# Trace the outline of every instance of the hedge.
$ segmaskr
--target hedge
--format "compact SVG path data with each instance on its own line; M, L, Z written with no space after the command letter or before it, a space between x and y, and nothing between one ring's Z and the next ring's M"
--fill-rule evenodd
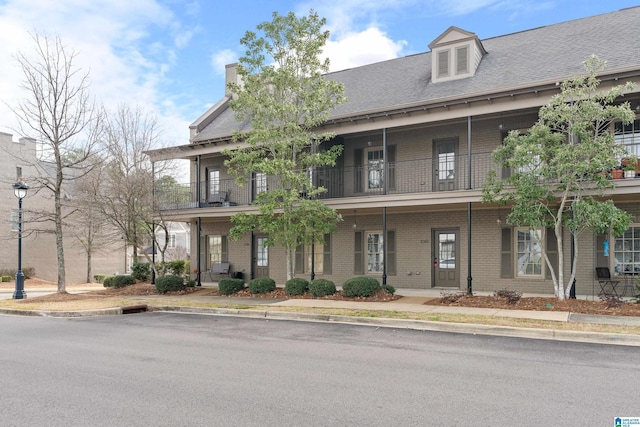
M289 295L302 295L307 291L309 287L309 283L306 279L300 278L293 278L286 282L285 287L285 292Z
M310 282L309 287L309 292L315 297L321 297L335 294L337 290L335 285L332 281L325 279L317 279Z
M348 280L343 284L343 295L347 297L368 297L373 295L382 288L381 287L377 279L371 277L361 276L359 277L355 277Z
M249 283L249 289L252 294L262 294L267 293L272 291L276 289L275 281L270 278L258 278L252 279Z
M116 288L120 288L132 285L136 283L136 279L133 276L129 275L118 275L113 277L112 286Z
M218 283L218 287L220 295L230 295L235 293L243 289L244 289L244 283L243 279L230 278L221 279Z
M158 293L163 294L171 291L175 291L184 290L186 286L182 277L174 275L166 275L155 280L155 286Z
M131 275L137 280L144 281L148 281L151 274L151 266L147 263L138 262L134 262L132 266L132 271Z

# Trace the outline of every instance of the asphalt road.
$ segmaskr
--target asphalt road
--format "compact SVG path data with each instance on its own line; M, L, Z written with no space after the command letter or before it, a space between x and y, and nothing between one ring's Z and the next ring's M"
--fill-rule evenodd
M5 426L550 426L612 426L615 416L640 416L640 361L637 348L629 347L404 330L349 325L161 313L67 319L0 316L0 425Z

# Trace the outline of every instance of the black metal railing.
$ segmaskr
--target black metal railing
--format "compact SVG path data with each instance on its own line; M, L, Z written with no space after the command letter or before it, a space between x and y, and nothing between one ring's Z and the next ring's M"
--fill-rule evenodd
M317 198L328 199L382 195L385 191L386 179L386 194L404 194L446 191L460 191L469 189L469 156L461 155L454 159L440 163L431 158L427 158L389 163L386 168L371 168L367 166L335 167L320 167L313 170L310 175L314 185L327 189ZM200 186L200 195L197 194L197 183L176 185L166 188L156 188L156 207L161 210L185 209L203 207L221 207L249 205L254 199L257 191L266 191L278 185L278 179L270 176L267 181L253 182L249 181L241 187L232 179L219 180L212 189L203 181ZM471 189L478 189L482 187L490 170L502 171L492 159L491 152L471 154Z

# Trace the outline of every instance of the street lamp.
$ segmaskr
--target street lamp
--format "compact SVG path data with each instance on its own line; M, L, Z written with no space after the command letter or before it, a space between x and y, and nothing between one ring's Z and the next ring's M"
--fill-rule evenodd
M14 194L19 199L18 206L18 269L15 278L15 290L13 295L13 299L21 299L26 298L26 294L24 290L24 275L22 271L22 200L27 194L28 187L21 179L13 184Z

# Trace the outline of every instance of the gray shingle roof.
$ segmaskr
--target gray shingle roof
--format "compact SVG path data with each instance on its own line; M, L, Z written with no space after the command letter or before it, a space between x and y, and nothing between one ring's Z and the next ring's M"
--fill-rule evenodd
M501 92L510 88L532 86L555 79L560 81L584 71L582 64L592 53L607 61L607 71L626 68L640 68L640 6L575 20L482 40L486 52L474 76L464 79L435 83L431 83L431 52L423 53L331 73L327 77L344 83L347 102L341 105L330 115L334 118L361 114L368 112L389 110L406 105L436 102L440 99L465 98L484 93ZM194 139L198 141L229 135L239 127L231 110L222 113ZM248 127L245 122L241 127Z

